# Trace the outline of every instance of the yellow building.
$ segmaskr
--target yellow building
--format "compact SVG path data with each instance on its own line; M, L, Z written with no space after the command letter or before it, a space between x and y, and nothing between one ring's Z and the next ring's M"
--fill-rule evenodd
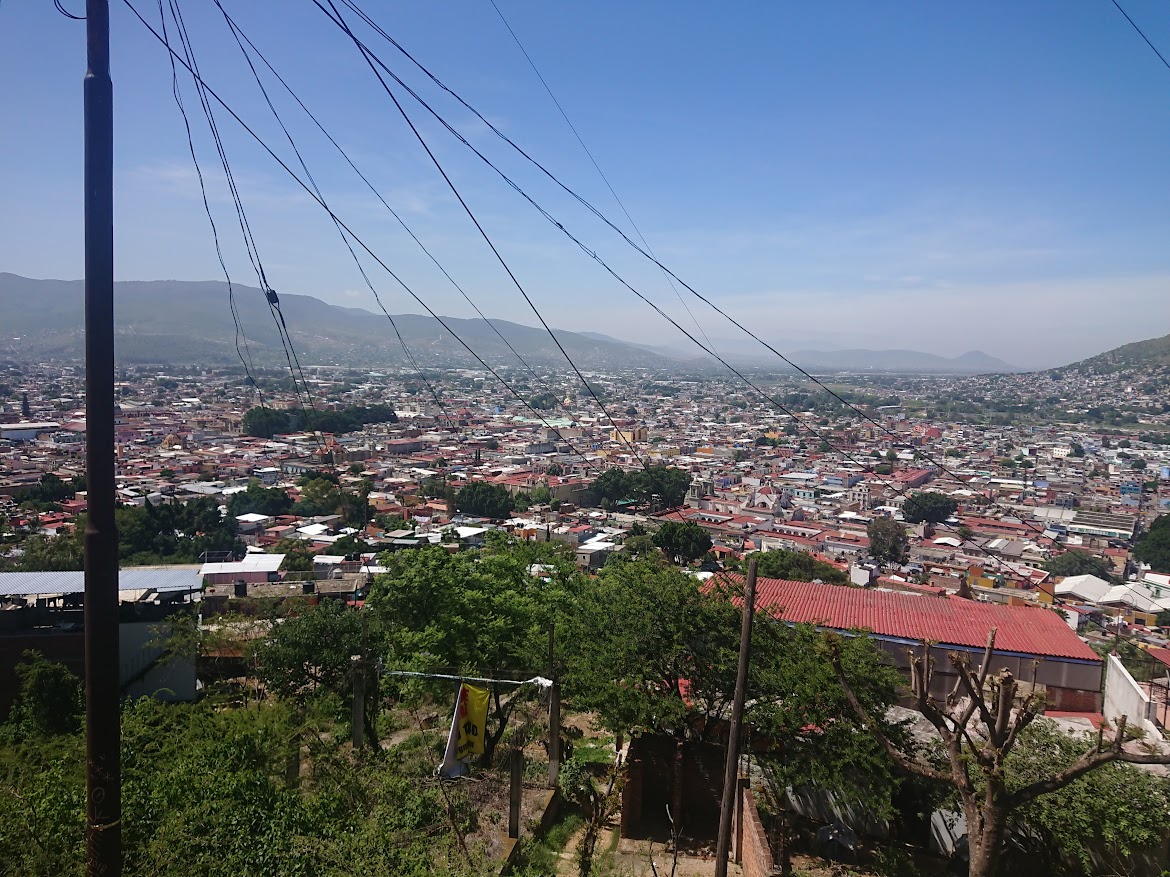
M613 429L610 433L610 440L616 442L643 442L647 441L647 429L643 426L639 426L628 429Z

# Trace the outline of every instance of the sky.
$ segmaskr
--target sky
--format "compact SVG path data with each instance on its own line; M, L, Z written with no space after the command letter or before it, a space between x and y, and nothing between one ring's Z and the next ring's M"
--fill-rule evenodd
M693 287L779 349L904 348L954 356L976 348L1025 368L1063 364L1170 330L1170 73L1109 0L993 0L977 3L755 2L495 0L621 200L617 202L488 0L361 3L409 53L532 156ZM221 0L226 9L419 240L486 315L538 326L535 315L350 39L309 0ZM0 0L0 270L43 279L82 277L81 154L84 23L67 19L44 0ZM112 0L112 67L115 92L116 275L118 279L223 279L164 49L121 0ZM684 348L692 343L582 251L395 84L404 109L532 302L553 326ZM373 310L378 305L325 212L218 104L215 116L268 280L277 290ZM721 350L750 351L752 343L633 249L346 11L358 36L440 115L617 274L698 336L697 323ZM270 97L331 209L404 283L441 315L474 316L472 308L258 60ZM213 0L179 0L202 77L298 176L305 175ZM225 262L233 280L257 285L224 178L189 76L180 68L180 85ZM360 245L354 245L373 285L391 314L423 310ZM1122 0L1126 11L1170 58L1170 24L1162 0ZM157 29L159 5L131 0ZM82 0L61 0L79 14Z

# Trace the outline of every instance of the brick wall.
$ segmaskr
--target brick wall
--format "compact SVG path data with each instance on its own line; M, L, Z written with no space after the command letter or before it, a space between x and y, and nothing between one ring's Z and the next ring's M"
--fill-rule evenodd
M1048 687L1047 692L1049 708L1062 711L1085 712L1101 712L1103 704L1103 697L1100 693L1066 688Z
M756 805L754 796L750 789L745 787L743 791L742 811L744 815L742 861L743 877L770 877L774 871L773 860L768 842Z

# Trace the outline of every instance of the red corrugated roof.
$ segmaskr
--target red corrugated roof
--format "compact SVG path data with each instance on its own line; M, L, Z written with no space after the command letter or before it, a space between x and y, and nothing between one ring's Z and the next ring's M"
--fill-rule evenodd
M785 621L811 623L840 630L865 629L877 635L981 649L985 646L989 630L997 628L996 648L1007 652L1095 661L1102 660L1068 626L1058 613L1044 608L983 603L955 597L926 596L831 585L760 578L757 582L757 610L780 610ZM742 576L725 572L722 577L737 583L742 583Z
M1153 658L1170 668L1170 649L1164 648L1151 647L1146 650Z

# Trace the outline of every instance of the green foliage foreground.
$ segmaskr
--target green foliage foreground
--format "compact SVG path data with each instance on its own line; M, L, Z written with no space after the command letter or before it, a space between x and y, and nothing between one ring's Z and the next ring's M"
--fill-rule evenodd
M123 842L127 877L247 877L382 874L406 875L479 873L474 863L464 863L452 837L446 804L430 777L431 761L415 739L383 754L357 759L343 749L339 735L306 721L288 706L269 704L259 709L219 708L209 704L178 705L142 700L123 710ZM0 873L65 877L84 873L85 835L84 739L77 733L0 746ZM464 832L474 827L474 812L459 789L452 789L453 817ZM299 748L306 762L302 776L290 782L287 771L290 756Z

